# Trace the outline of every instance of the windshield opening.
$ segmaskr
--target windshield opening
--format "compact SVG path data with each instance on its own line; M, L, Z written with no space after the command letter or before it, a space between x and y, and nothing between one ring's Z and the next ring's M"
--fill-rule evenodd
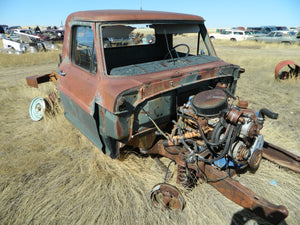
M173 64L179 61L191 57L207 55L208 56L215 56L214 50L209 41L206 29L203 24L155 24L146 23L142 24L107 24L101 26L101 31L102 43L105 57L106 69L108 75L134 75L146 73L149 71L145 69L138 70L141 72L130 72L130 70L136 69L137 66L142 64L143 68L152 67L158 67L152 72L166 70L171 68L167 65L171 60ZM160 61L160 64L156 63L157 61ZM189 66L188 62L185 66Z

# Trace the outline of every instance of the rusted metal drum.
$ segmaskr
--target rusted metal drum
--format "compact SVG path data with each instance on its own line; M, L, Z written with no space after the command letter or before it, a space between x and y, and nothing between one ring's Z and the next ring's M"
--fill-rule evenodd
M278 63L275 68L275 79L278 80L283 80L291 78L298 78L300 73L300 66L294 62L290 60L285 60ZM282 71L280 70L284 67L287 66L289 67L289 71ZM293 64L294 68L291 67Z

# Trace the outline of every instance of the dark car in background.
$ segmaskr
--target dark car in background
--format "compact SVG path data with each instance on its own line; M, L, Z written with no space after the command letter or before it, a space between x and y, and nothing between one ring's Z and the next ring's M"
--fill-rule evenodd
M5 35L5 31L6 27L5 26L7 25L0 25L0 39L7 37Z
M276 26L277 30L280 31L284 31L288 32L290 30L285 26Z
M8 25L0 25L0 33L6 33L7 33L8 27ZM2 31L3 31L4 32L2 32Z
M277 31L278 30L276 26L261 26L261 31L262 33L267 34L273 31Z
M247 27L247 30L252 32L254 36L261 36L269 33L273 31L277 31L278 30L276 26L261 26L259 27Z

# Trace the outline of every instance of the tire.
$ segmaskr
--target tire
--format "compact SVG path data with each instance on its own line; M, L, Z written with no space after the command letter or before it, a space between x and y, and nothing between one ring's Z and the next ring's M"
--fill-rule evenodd
M8 48L7 53L10 54L14 54L15 53L15 49L13 47L9 47L11 48Z
M237 40L235 38L231 38L230 41L236 42Z
M291 43L287 41L288 42L280 42L283 44L289 46L291 45Z

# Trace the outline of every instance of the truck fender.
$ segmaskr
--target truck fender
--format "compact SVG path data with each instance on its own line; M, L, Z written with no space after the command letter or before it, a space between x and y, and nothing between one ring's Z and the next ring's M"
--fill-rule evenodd
M102 144L101 149L103 153L108 155L113 159L118 157L119 156L119 152L118 141L106 135L102 128L105 127L104 112L105 109L100 106L99 104L95 103L94 112L93 117L97 126L97 128L100 140ZM102 127L101 125L102 123Z

